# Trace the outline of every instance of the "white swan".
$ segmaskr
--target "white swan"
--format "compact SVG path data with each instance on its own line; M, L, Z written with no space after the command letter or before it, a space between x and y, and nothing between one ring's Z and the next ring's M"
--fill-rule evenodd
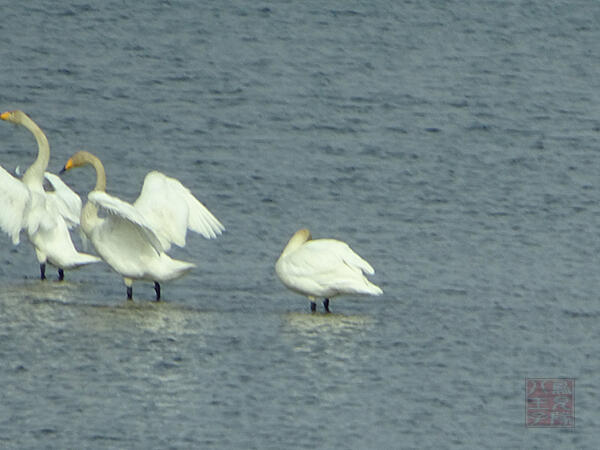
M316 310L315 298L324 298L323 302L325 310L329 312L329 299L339 294L361 294L380 295L384 292L364 276L363 272L373 275L374 271L371 265L357 254L344 242L332 239L321 239L313 240L308 229L301 229L292 236L275 265L276 273L285 286L291 290L308 297L311 303L311 312Z
M59 281L64 279L64 269L73 269L83 265L100 261L97 257L76 251L67 228L78 226L81 207L81 201L76 193L69 189L56 175L46 172L50 154L48 141L41 129L23 111L5 111L0 115L0 119L26 127L34 136L38 145L38 153L37 158L24 174L22 180L15 178L0 166L0 228L11 236L14 245L20 243L20 232L24 229L35 250L40 267L41 280L45 279L46 262L58 267ZM50 182L54 190L53 192L45 192L43 187L44 177Z
M183 248L188 229L198 232L207 239L214 238L222 233L224 227L203 204L198 201L179 181L156 171L147 174L140 195L133 205L106 193L106 177L104 168L100 160L89 152L81 151L74 154L64 166L63 171L89 164L93 166L96 172L96 185L88 195L88 201L83 208L81 218L81 228L103 260L114 270L122 275L127 289L127 299L132 299L132 280L145 280L154 282L156 293L156 301L160 300L160 282L169 281L181 277L193 268L195 264L173 259L165 253L173 243ZM104 217L98 215L98 210L102 210Z

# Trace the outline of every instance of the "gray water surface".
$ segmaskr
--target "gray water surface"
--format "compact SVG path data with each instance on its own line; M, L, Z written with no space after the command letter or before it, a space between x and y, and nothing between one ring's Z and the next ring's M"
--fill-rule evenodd
M80 148L96 153L106 165L109 192L131 202L137 197L145 174L154 168L179 179L226 225L226 234L211 242L190 234L186 248L173 250L173 256L199 265L188 277L163 285L164 302L156 304L151 283L134 283L134 302L126 302L123 280L103 264L66 272L66 283L40 282L34 252L26 241L14 249L7 235L0 236L0 448L596 448L599 436L599 280L600 54L600 3L593 1L438 1L226 2L162 1L36 2L3 2L0 24L0 110L23 109L44 129L51 144L50 170L56 171ZM310 314L308 300L286 290L274 274L274 263L290 235L304 226L316 237L342 238L374 266L383 297L332 299L333 315ZM576 378L576 429L525 428L525 377ZM0 164L8 169L32 163L37 149L28 130L0 124ZM94 184L92 169L74 169L62 178L84 197Z

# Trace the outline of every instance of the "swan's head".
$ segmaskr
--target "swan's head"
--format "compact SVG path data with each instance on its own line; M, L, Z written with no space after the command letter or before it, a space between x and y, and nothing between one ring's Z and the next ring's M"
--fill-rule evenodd
M305 242L311 240L312 238L311 234L309 230L305 228L304 228L297 231L292 238L298 241Z
M26 114L19 110L16 110L12 111L7 111L1 114L0 115L0 119L4 120L8 122L16 124L20 124L25 116L25 115Z
M89 164L93 166L96 171L96 185L94 189L95 190L105 191L106 185L106 177L104 168L99 158L87 151L79 151L72 155L66 163L62 170L60 172L61 174L68 170Z
M72 155L66 163L61 172L62 173L73 168L82 166L88 164L93 164L93 161L97 159L94 155L89 152L85 151L79 151Z
M312 239L310 231L305 228L297 231L290 239L286 245L280 257L282 258L291 252L295 250L301 246L306 242Z

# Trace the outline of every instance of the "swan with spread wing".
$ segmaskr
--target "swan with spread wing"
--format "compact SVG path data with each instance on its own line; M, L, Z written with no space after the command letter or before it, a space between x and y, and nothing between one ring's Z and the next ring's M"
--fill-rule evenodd
M276 263L275 267L277 275L285 286L291 290L309 298L312 312L316 311L316 298L323 298L323 304L326 312L330 312L329 305L329 299L340 294L359 294L380 295L384 292L377 286L369 281L362 272L373 275L374 271L371 265L357 254L344 242L333 239L317 239L313 240L308 229L301 229L292 236Z
M96 185L88 195L88 201L83 207L81 217L81 229L91 242L99 255L109 266L123 277L127 290L127 298L132 300L132 285L134 280L145 280L154 282L156 301L160 300L160 283L179 278L191 270L196 264L173 259L166 254L173 243L181 247L185 246L187 229L194 231L208 239L215 238L224 231L224 227L208 209L192 195L190 191L177 180L156 171L150 172L146 175L140 196L132 205L106 193L106 175L102 162L94 155L85 151L79 151L72 156L64 166L63 171L79 166L92 165L96 172Z
M33 246L40 266L40 276L43 281L45 277L46 262L58 267L59 280L64 280L64 269L73 269L86 264L97 262L101 260L95 256L78 252L71 239L69 228L79 225L79 219L81 208L81 199L58 176L45 171L48 165L50 154L48 140L37 124L22 111L16 110L2 113L0 118L5 121L24 126L34 135L38 146L38 154L36 160L25 172L21 180L16 178L0 166L0 228L10 236L14 245L20 243L20 233L24 229ZM53 191L45 192L44 187L44 179L52 185Z

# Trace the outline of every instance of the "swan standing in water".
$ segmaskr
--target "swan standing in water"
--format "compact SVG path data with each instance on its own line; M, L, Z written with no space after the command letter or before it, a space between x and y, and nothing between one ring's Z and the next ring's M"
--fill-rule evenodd
M24 229L35 250L40 267L40 275L42 280L46 279L45 270L47 262L57 267L60 281L64 280L64 269L73 269L83 265L100 261L97 257L77 251L74 246L68 228L79 225L81 201L77 194L67 187L56 175L46 172L50 154L48 140L40 128L23 111L6 111L0 115L0 119L26 127L34 136L38 145L38 154L36 160L26 171L21 180L14 177L0 166L0 228L11 236L14 245L20 243L20 232ZM48 180L54 189L54 192L45 192L43 187L44 179Z
M384 292L364 276L363 272L373 275L374 271L371 265L357 254L344 242L332 239L321 239L313 240L308 229L301 229L292 236L275 265L276 272L283 284L291 290L308 297L311 303L311 312L316 311L316 298L324 298L323 304L326 311L329 312L329 299L339 294L361 294L380 295Z
M114 270L122 275L127 289L127 299L132 299L132 280L145 280L155 282L156 300L160 300L160 283L181 277L193 268L195 264L173 259L166 254L172 243L184 247L187 229L193 230L208 239L217 237L224 231L224 227L203 204L198 201L179 181L156 171L150 172L146 175L140 196L132 205L106 193L106 177L103 165L97 157L87 151L81 151L74 154L65 164L63 171L88 164L93 166L96 172L96 185L88 195L88 201L82 209L81 220L81 228L103 260ZM99 209L103 212L103 218L98 215Z

